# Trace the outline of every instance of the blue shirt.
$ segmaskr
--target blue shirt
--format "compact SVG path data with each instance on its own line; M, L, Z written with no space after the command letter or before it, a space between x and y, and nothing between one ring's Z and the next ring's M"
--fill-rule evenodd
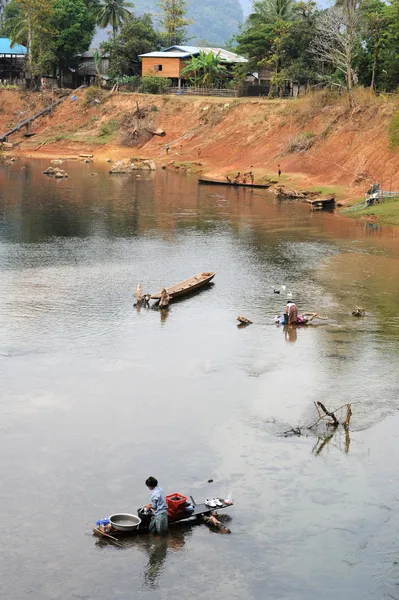
M167 505L164 490L157 485L151 492L150 498L153 510L156 515L167 512Z

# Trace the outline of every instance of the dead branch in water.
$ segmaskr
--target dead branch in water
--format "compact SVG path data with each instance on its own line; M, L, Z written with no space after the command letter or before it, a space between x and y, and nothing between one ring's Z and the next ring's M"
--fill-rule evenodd
M339 423L334 413L327 410L325 406L319 401L318 400L317 404L322 410L325 414L333 419L333 425L337 427L339 424Z
M329 444L340 426L345 430L345 453L349 453L350 441L350 437L349 426L352 414L351 404L348 403L338 408L333 411L329 411L321 401L314 402L318 415L318 419L312 425L304 427L292 427L288 430L280 434L285 437L292 436L302 436L315 435L319 438L312 452L316 456L320 454L325 447ZM345 420L338 420L336 413L346 407ZM318 432L314 427L320 423L324 424L325 430L322 435L319 428Z

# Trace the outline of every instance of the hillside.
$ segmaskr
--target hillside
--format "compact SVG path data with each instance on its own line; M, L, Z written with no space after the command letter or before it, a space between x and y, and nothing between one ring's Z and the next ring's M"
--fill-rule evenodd
M371 180L380 181L385 189L399 189L399 153L389 148L389 127L393 116L397 110L398 101L393 97L389 100L359 90L356 107L350 111L344 98L334 98L322 93L295 100L189 98L172 96L146 96L135 94L107 95L99 105L85 106L86 91L80 92L78 102L67 101L57 108L53 116L46 117L35 123L36 136L28 141L21 138L21 151L30 156L44 156L77 155L80 151L93 152L97 160L109 158L116 160L134 156L151 157L176 168L207 173L214 176L252 169L258 181L267 176L276 176L277 164L281 164L282 174L281 182L294 187L321 187L328 191L335 191L342 202L353 201L362 197ZM20 110L26 112L44 103L40 95L7 91L0 94L0 131L16 121ZM138 147L123 146L132 130L126 126L136 109L136 101L145 115L145 124L165 130L166 136L142 137ZM170 147L169 155L164 151L167 143Z
M239 0L187 0L187 17L194 22L188 28L188 38L187 42L192 45L202 41L206 41L215 46L224 46L238 30L239 24L243 22L244 18L243 10L240 4ZM135 0L135 13L139 14L150 13L154 15L154 20L156 24L156 15L160 12L157 4L157 0Z

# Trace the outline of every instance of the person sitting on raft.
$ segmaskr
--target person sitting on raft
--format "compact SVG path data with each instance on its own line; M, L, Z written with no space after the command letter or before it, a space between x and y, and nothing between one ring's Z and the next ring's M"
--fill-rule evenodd
M318 313L308 313L308 312L297 316L297 319L295 323L297 325L305 324L309 323L315 318L322 318L320 317L319 317ZM281 325L285 324L285 319L283 315L277 315L274 319L274 320L276 324Z
M285 311L285 315L287 315L285 318L285 323L289 325L296 324L298 316L298 310L296 304L291 300L290 299L287 303Z

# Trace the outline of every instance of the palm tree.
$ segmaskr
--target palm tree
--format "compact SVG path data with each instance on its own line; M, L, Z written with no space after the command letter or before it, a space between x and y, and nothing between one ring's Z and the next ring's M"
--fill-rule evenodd
M253 24L268 23L273 23L278 20L287 21L291 19L294 5L294 0L255 0L253 7L253 11L248 18Z
M182 71L180 75L191 75L194 82L203 86L212 87L217 80L221 80L224 76L228 75L228 71L225 65L221 63L220 52L216 54L212 52L207 53L202 50L197 57L192 56L191 60Z
M135 7L133 3L125 0L102 0L97 7L94 3L94 7L97 23L101 28L105 28L111 25L113 29L113 36L115 40L117 30L123 22L131 16L131 12L127 9Z

